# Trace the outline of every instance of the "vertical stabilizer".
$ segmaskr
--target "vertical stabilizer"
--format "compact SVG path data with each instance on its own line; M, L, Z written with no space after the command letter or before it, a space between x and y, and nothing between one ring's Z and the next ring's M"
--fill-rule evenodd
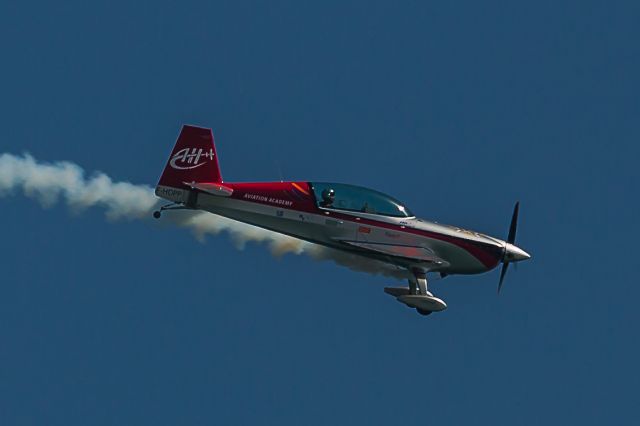
M222 179L219 167L213 136L211 129L187 125L184 125L173 149L156 188L156 195L175 201L182 201L183 193L191 187L187 184L196 183L221 183Z

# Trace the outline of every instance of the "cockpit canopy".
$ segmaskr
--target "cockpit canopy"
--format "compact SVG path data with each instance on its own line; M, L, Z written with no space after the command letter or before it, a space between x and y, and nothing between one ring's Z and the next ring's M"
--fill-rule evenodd
M360 212L395 217L411 217L414 215L404 205L395 199L380 192L366 188L352 185L334 183L316 182L311 182L310 184L314 192L318 207L356 212ZM327 197L331 189L334 191L333 197Z

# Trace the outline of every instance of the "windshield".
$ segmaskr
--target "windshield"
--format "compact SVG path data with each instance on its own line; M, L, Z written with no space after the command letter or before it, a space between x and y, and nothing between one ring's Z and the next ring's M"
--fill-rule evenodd
M310 183L315 195L318 207L382 215L396 217L410 217L414 215L401 203L395 199L380 192L365 188L346 184L327 183L314 182Z

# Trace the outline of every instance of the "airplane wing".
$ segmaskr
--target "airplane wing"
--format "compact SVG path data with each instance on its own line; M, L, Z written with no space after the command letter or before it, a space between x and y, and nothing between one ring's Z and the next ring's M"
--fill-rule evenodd
M433 263L439 266L448 265L448 262L435 255L431 250L422 247L412 246L396 245L350 241L342 241L343 243L360 248L391 256L413 259L425 262Z

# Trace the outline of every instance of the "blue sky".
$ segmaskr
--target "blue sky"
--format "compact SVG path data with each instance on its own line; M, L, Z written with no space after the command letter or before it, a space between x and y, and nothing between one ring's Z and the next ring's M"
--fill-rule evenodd
M489 423L498 425L637 423L639 289L635 270L640 96L640 7L637 2L408 2L135 2L0 3L0 126L0 152L30 153L41 161L67 160L122 181L154 185L183 122L212 127L225 181L254 181L288 179L343 181L371 187L395 195L420 216L504 237L515 200L522 201L518 242L534 259L509 270L502 293L496 297L498 271L476 276L455 276L431 283L434 292L448 302L449 310L423 319L381 291L391 281L292 254L275 260L263 245L251 244L239 251L224 234L199 243L188 231L147 220L108 222L98 207L77 215L61 204L47 209L17 193L0 199L2 269L0 307L0 422L7 425L346 424Z

